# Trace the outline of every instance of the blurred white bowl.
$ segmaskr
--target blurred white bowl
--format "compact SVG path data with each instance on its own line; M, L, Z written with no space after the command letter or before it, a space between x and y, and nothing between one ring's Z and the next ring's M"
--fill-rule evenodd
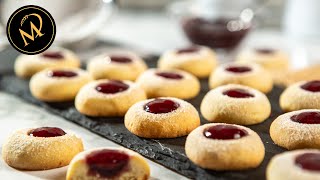
M0 21L4 26L12 13L20 7L27 5L37 5L42 7L49 11L53 17L55 21L57 28L57 32L55 40L55 43L64 44L69 44L76 43L95 34L99 30L105 25L110 18L114 12L116 8L113 0L70 0L47 0L43 1L35 0L22 1L2 0L0 6Z

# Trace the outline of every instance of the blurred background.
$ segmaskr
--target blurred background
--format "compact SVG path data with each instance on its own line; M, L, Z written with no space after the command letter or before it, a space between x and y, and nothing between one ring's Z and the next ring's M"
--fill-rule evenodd
M103 42L107 45L124 47L147 54L160 54L165 50L186 46L192 43L210 46L224 56L232 59L232 55L240 49L255 46L263 46L284 49L291 54L294 69L308 65L320 63L320 22L318 18L320 14L320 0L314 0L198 0L89 0L48 0L44 1L32 0L0 0L0 18L2 25L0 25L0 49L8 46L5 34L5 25L12 12L21 6L28 4L40 5L49 11L53 16L56 22L58 31L55 43L74 49L86 50L91 49L97 49L97 42Z

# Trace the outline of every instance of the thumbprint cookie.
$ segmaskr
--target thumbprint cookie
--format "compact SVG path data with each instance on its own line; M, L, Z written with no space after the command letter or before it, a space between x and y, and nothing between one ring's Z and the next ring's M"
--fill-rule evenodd
M308 149L304 150L296 150L279 154L273 157L269 163L267 169L266 175L268 180L316 180L320 179L320 151L315 149Z
M270 135L275 144L290 150L294 149L311 148L315 148L320 149L320 110L312 109L306 109L304 110L294 111L281 115L274 120L270 127Z
M220 171L227 170L243 170L258 167L263 160L265 153L265 148L258 134L248 128L242 126L220 123L211 123L200 126L190 133L186 139L185 150L187 157L195 164L202 168Z
M76 109L81 113L90 116L124 116L128 109L134 104L139 101L146 99L146 95L143 89L138 85L130 81L108 80L98 80L89 83L80 89L80 90L76 97L75 102Z
M150 175L150 168L147 162L142 156L137 153L127 149L123 148L97 148L91 150L85 151L81 153L74 157L69 166L67 173L67 180L79 180L77 179L86 180L104 180L102 179L127 180L131 179L134 180L148 180Z
M180 49L172 50L166 52L161 56L159 60L158 65L159 68L164 70L173 69L178 69L186 71L196 76L196 77L203 78L208 77L211 72L216 66L217 63L216 56L215 52L208 48L203 46L194 46L185 48Z
M68 101L73 100L76 96L80 88L92 80L90 74L80 69L62 68L56 68L54 69L47 69L37 73L31 78L30 83L30 90L32 95L36 98L43 101L50 102L57 102Z
M238 62L255 63L259 64L267 70L272 72L283 71L288 69L289 65L289 57L287 53L277 49L267 48L254 48L252 49L248 49L243 51L238 54L237 60Z
M78 137L72 133L66 132L60 128L54 127L41 127L39 128L29 129L25 129L16 131L7 139L3 145L2 150L2 156L5 162L10 166L18 169L27 170L44 170L62 167L68 165L74 156L83 150L82 140Z
M72 52L69 50L61 48L51 48L42 53L35 55L25 55L23 54L17 57L14 69L17 76L24 78L29 78L38 72L43 70L47 68L76 68L80 67L80 61L78 57Z
M312 81L304 81L298 82L289 86L281 95L280 98L280 105L283 111L287 112L292 111L304 109L320 109L320 80L314 80Z
M207 93L202 101L200 108L202 114L204 118L211 122L219 122L235 124L246 125L250 125L260 123L268 118L271 112L271 106L269 101L266 95L252 88L246 86L235 84L231 84L222 86L212 90Z
M200 119L197 110L189 103L180 99L169 97L163 97L156 99L150 99L136 103L129 109L125 116L124 123L126 128L132 133L140 137L149 138L173 138L187 135L194 129L200 125Z
M182 99L189 99L197 96L200 90L200 83L198 79L193 75L183 71L179 70L166 70L150 69L145 72L138 78L136 82L144 89L147 94L148 98L165 97L174 97Z
M138 76L147 69L147 66L143 60L137 55L131 52L116 52L109 54L104 53L106 54L99 55L91 59L87 67L88 70L95 80L96 79L107 79L124 80L128 80L135 81Z
M264 93L267 93L271 91L273 87L273 81L271 76L270 73L265 70L260 66L256 64L231 63L227 63L218 67L215 71L212 72L209 79L209 85L211 89L215 88L222 85L229 84L239 84L248 86L258 90Z

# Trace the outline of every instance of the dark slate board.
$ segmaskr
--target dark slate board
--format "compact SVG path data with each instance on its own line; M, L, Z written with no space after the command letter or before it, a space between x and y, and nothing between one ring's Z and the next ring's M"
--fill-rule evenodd
M273 143L269 135L269 128L271 123L276 117L282 113L278 103L279 96L282 91L280 87L275 87L272 92L268 96L272 105L272 114L270 118L261 124L250 126L249 127L258 133L264 143L266 149L266 153L264 161L258 168L244 171L231 171L219 172L201 169L188 160L185 154L184 149L185 137L170 139L146 139L140 138L130 133L123 125L123 118L95 118L84 116L77 112L72 102L62 103L47 103L41 102L32 97L29 91L28 84L28 80L23 80L16 77L12 71L5 71L1 70L0 85L0 90L13 94L32 104L45 108L47 111L60 116L81 126L88 129L93 132L102 136L123 146L133 150L187 177L194 179L219 179L223 180L228 179L249 179L260 180L265 179L265 172L267 164L272 156L285 151ZM0 52L1 66L5 64L12 67L12 63L17 54L11 50ZM203 97L208 90L207 79L201 80L202 87L201 92L196 98L189 100L199 111L200 104ZM155 67L157 56L145 58L150 67ZM201 116L201 124L207 123Z

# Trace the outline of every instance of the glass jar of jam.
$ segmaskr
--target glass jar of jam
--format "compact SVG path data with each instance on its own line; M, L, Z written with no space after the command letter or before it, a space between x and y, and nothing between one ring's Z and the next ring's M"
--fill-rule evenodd
M253 0L197 0L190 3L186 3L183 5L172 7L174 11L180 12L179 16L181 17L181 26L186 36L193 44L204 45L216 49L222 49L226 50L233 49L239 45L240 43L252 28L253 11L248 7L253 6Z

